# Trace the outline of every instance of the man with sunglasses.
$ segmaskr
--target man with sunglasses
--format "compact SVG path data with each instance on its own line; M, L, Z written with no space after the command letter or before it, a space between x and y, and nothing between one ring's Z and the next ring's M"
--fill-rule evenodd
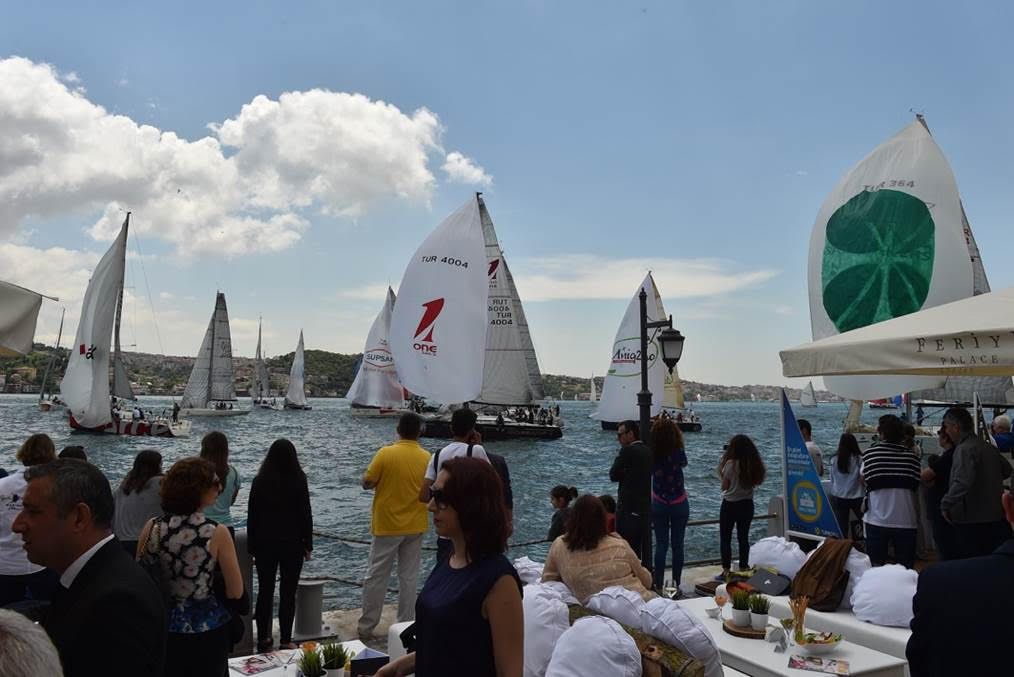
M617 435L621 448L611 467L609 475L611 481L619 483L616 519L616 530L629 544L644 566L650 570L651 550L650 530L651 508L650 502L651 488L652 457L650 448L639 439L639 427L637 422L629 420L619 423Z
M1014 606L1014 537L1009 539L991 554L930 565L921 575L913 602L912 634L907 644L906 653L912 677L944 675L993 675L1006 674L1003 665L1010 665L1005 653L1010 634L1010 626L1005 620ZM1014 527L1014 494L1008 489L1000 498L1006 521Z

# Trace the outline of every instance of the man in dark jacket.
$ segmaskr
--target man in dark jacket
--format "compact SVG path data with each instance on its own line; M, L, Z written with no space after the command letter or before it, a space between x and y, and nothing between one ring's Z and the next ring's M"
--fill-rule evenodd
M912 633L905 651L912 677L931 677L947 675L997 675L1010 673L1010 663L1007 649L1010 635L1009 625L997 620L1006 617L1014 606L1014 537L989 555L934 564L921 573L913 603L914 616L911 625ZM1002 496L1002 505L1007 523L1014 525L1014 494L1008 491Z
M974 557L989 554L1012 535L1005 519L999 497L1003 489L1003 482L1011 473L1011 466L995 447L975 436L973 419L965 408L955 407L947 410L943 418L943 425L949 436L956 443L948 491L941 500L940 506L943 517L954 525L960 557Z
M628 542L641 561L645 568L651 569L651 477L652 467L651 449L639 439L639 427L637 422L628 420L619 423L617 435L621 448L610 469L610 480L619 483L616 523L617 532Z
M12 525L13 530L22 535L29 561L51 568L60 574L60 584L42 625L58 650L66 677L98 675L163 675L167 632L167 614L158 589L145 571L127 553L111 532L114 503L108 480L94 465L69 458L31 467L24 473L28 482L22 502L23 508Z

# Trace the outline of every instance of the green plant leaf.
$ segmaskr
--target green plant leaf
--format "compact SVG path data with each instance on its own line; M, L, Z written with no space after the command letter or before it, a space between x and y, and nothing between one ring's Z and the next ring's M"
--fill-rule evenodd
M920 310L928 294L932 275L935 246L935 225L925 203L912 195L894 190L860 192L834 212L826 226L826 240L822 260L822 300L826 312L839 331L843 332Z

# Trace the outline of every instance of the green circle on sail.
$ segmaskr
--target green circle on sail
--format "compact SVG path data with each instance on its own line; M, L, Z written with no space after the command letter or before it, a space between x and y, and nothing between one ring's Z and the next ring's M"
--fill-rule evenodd
M927 297L932 276L935 246L935 225L925 203L912 195L894 190L862 191L837 209L827 222L821 274L822 299L825 310L840 333L920 310Z

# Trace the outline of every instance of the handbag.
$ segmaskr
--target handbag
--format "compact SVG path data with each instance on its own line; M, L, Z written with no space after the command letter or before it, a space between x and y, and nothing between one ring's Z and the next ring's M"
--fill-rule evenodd
M159 521L155 519L145 538L139 545L135 559L140 567L144 570L155 585L166 608L170 606L171 597L170 584L163 571L159 556L155 553L149 553L146 548L154 533L157 544L159 540Z

